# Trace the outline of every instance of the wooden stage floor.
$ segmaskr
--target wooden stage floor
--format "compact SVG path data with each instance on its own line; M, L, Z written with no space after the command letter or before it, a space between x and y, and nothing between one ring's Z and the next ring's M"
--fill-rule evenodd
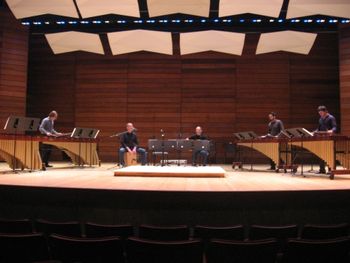
M328 175L316 175L313 173L306 173L306 178L299 174L293 175L289 173L278 173L266 171L267 166L260 165L255 166L254 171L245 171L233 170L230 165L219 165L226 171L225 176L221 178L171 177L144 177L114 176L114 173L117 168L113 163L106 163L99 167L92 167L80 168L72 166L66 163L54 163L54 168L50 168L46 171L42 171L13 173L5 163L0 163L0 185L5 186L19 186L53 188L89 189L108 190L160 191L197 192L253 192L276 191L309 191L332 190L350 190L350 175L342 175L336 176L335 180L329 180ZM303 167L306 172L311 167Z

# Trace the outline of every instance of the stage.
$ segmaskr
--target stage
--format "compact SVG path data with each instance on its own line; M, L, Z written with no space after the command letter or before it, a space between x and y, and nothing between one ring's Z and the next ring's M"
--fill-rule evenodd
M308 172L304 174L306 177L296 174L268 171L268 166L260 165L255 165L253 172L248 169L240 170L233 170L230 165L210 166L204 167L178 166L132 166L120 169L114 164L110 163L104 164L100 167L87 167L81 168L65 163L53 163L54 168L48 168L47 171L35 171L33 172L25 171L14 173L10 170L6 164L0 163L0 185L52 188L69 188L82 189L115 190L156 191L180 191L221 192L299 191L340 190L350 190L350 175L340 175L336 176L335 180L329 180L328 175L318 175ZM183 170L186 177L177 175ZM210 178L219 173L219 178ZM303 169L307 171L311 168L307 166ZM115 172L124 176L114 176ZM129 172L132 176L126 176ZM141 176L136 176L138 172ZM173 172L175 176L170 176Z
M135 225L146 223L151 224L186 224L190 225L201 224L217 225L248 224L333 223L350 222L350 175L340 175L330 181L328 175L316 175L312 173L305 173L306 177L296 174L271 172L266 170L268 166L258 165L254 166L254 171L242 170L233 170L230 165L219 165L225 172L225 177L173 177L113 176L118 167L114 164L106 163L99 167L78 168L65 163L53 163L54 167L44 171L14 173L2 162L0 168L0 218L43 218L61 221L71 220L90 221L108 224L131 223ZM311 167L304 167L305 172Z
M161 166L146 166L134 165L136 166L131 166L120 169L115 170L114 173L115 176L134 176L141 177L139 176L146 177L194 177L198 178L209 177L225 177L225 170L219 166L191 166L175 165L169 166L171 165Z

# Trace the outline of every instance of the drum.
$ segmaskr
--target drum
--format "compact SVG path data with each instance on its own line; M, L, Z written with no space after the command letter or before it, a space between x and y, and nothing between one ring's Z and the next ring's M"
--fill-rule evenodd
M128 166L138 165L137 164L137 154L133 152L134 153L127 152L124 156L125 165Z

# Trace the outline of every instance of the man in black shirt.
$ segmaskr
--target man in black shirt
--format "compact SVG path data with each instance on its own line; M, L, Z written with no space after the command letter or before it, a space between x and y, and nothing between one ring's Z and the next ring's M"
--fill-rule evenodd
M284 126L282 121L276 118L276 113L274 112L270 112L268 116L268 117L270 121L268 125L268 133L266 137L276 137L284 130ZM276 166L275 162L271 159L270 160L270 170L276 170Z
M318 108L318 112L320 116L318 128L316 131L325 131L331 134L335 133L337 130L337 125L336 120L334 116L330 114L325 106L319 106Z
M203 166L205 166L207 165L207 161L209 154L210 153L206 150L203 149L199 150L194 150L192 156L192 164L196 166L196 162L198 155L202 156L202 162ZM208 140L208 137L204 135L203 134L202 128L199 126L197 126L195 130L195 134L188 138L186 139L197 140Z
M127 131L120 135L120 140L121 146L119 150L119 164L121 167L125 166L124 157L124 153L127 151L131 153L139 153L142 166L143 165L145 165L147 161L147 153L145 149L139 147L138 145L138 141L137 137L135 133L135 129L132 123L127 123L126 126Z
M326 132L331 135L337 132L337 125L335 117L329 113L326 107L327 106L319 106L318 109L317 109L320 116L319 120L319 124L317 130L314 132L323 131L321 132ZM325 162L322 160L320 163L320 169L318 173L322 173L324 174L326 173L325 166Z

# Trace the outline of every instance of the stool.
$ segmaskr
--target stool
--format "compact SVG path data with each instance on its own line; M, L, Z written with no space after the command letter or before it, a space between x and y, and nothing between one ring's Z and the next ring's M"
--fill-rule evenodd
M137 154L133 152L134 153L127 152L124 156L124 161L126 166L130 166L137 165Z

